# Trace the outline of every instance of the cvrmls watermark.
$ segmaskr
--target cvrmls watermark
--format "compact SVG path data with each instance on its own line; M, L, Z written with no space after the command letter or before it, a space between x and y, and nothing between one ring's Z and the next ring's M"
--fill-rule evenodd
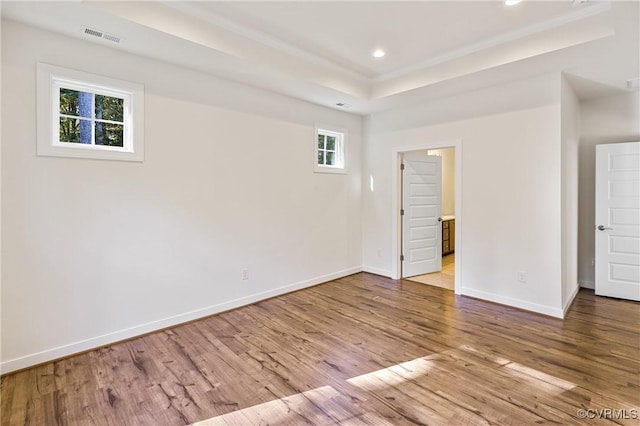
M577 410L576 414L578 418L585 419L606 419L610 420L631 419L638 419L640 418L638 409L625 409L603 408L596 408L592 409L581 409Z

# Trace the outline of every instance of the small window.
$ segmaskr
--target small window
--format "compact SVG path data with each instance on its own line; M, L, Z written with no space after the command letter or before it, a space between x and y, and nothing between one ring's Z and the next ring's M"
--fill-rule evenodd
M137 161L143 161L143 86L136 84L44 64L38 64L38 155Z
M317 127L316 130L315 155L316 172L335 173L345 173L345 132L335 131Z
M105 147L112 147L120 150L125 148L125 130L126 124L124 111L128 110L129 98L126 94L113 93L109 96L104 94L99 94L91 87L56 81L58 88L57 93L59 118L58 122L58 139L53 142L57 144L78 143L92 145L99 145Z

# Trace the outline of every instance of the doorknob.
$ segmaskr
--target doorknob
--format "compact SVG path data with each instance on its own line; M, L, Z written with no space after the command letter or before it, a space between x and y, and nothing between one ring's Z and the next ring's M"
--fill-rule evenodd
M600 225L596 228L601 231L608 230L613 230L613 228L609 227L605 227L604 225Z
M440 218L439 216L437 220L439 221L437 222L439 222L443 221L442 220L441 216Z

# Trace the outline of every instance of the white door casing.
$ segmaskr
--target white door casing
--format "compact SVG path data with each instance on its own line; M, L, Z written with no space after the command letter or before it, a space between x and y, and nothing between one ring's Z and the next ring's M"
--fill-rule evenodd
M596 188L595 269L595 293L598 295L640 301L640 141L630 143L596 145Z
M429 156L425 153L415 152L410 152L403 155L403 185L402 208L405 214L402 216L403 260L402 277L408 277L442 270L442 232L440 219L442 199L442 158L438 156Z

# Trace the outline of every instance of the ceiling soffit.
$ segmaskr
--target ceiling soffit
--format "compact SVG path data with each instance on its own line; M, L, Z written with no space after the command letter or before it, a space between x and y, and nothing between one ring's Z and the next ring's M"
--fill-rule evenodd
M608 13L610 9L610 2L599 2L571 10L560 15L473 43L402 68L372 77L367 76L306 50L301 49L290 42L256 30L212 12L207 6L208 2L187 2L167 1L160 4L153 2L94 2L97 7L131 21L246 61L260 67L318 84L341 93L366 100L373 100L415 89L443 81L610 36L614 34Z

